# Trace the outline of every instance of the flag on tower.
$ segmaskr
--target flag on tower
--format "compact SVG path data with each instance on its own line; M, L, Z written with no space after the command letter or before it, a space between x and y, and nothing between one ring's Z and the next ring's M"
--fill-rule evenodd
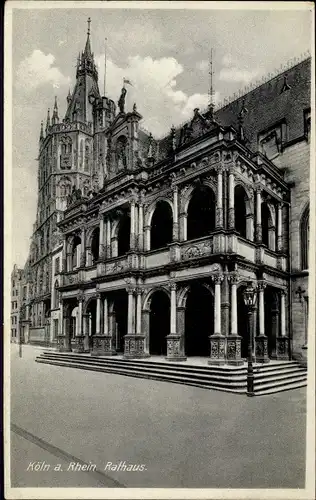
M129 79L126 79L124 76L123 81L123 85L128 84L132 86L133 86L133 85Z

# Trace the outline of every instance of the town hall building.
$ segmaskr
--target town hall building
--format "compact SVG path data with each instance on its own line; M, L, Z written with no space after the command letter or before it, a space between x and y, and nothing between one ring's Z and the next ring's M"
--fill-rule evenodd
M27 325L29 342L56 346L58 350L107 356L121 355L127 358L163 357L171 361L184 361L192 357L205 357L205 364L241 365L247 357L249 336L243 293L250 280L255 286L258 299L254 319L254 353L256 361L268 363L270 359L306 359L308 318L310 119L311 62L309 57L215 111L212 99L207 110L194 109L190 120L183 126L171 129L164 139L156 139L141 128L142 116L136 102L130 110L126 105L127 89L123 86L118 103L100 94L97 70L91 48L89 29L86 45L77 62L75 87L67 98L68 107L64 119L59 119L57 101L44 129L42 124L39 143L38 208L25 275L29 292L21 319Z

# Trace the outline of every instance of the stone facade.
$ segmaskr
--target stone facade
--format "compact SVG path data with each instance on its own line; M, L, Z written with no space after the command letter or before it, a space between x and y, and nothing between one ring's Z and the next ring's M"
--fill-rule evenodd
M48 119L45 138L42 130L40 140L39 191L45 193L51 187L55 204L48 219L40 215L51 197L47 195L39 196L39 211L35 225L29 265L32 277L30 286L31 328L45 328L45 321L50 324L49 342L54 343L63 351L90 352L94 355L115 355L121 352L127 359L158 355L181 362L191 356L205 356L211 364L242 364L251 346L248 319L243 300L243 291L249 280L255 285L257 304L253 318L253 351L257 361L267 362L272 358L286 359L306 355L306 329L308 298L307 208L309 203L309 161L310 59L303 61L287 71L214 113L211 105L205 113L195 109L191 120L179 129L172 129L164 139L159 140L140 129L141 117L135 104L132 110L125 110L125 98L127 90L123 87L117 108L113 101L100 95L89 35L86 46L78 61L76 87L68 102L65 119L60 123L56 103L52 122ZM37 234L52 220L44 251ZM47 266L45 286L41 282L43 264Z

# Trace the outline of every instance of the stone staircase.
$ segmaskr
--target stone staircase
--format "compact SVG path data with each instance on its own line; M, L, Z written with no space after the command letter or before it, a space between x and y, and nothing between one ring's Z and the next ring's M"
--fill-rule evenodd
M45 351L36 357L36 362L59 366L69 367L100 372L118 374L133 377L144 378L188 385L227 392L245 394L247 386L247 370L246 365L238 367L224 366L214 366L199 364L193 364L188 361L184 362L170 362L148 359L128 360L120 358L93 356L89 354L61 353L54 351ZM262 365L254 364L254 385L255 395L263 395L307 386L307 370L294 361L272 361L271 363Z

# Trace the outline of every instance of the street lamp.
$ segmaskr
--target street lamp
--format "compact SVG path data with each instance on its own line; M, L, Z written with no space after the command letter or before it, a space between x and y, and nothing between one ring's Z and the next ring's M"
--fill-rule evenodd
M247 376L247 396L254 396L254 385L253 362L253 314L255 309L257 296L257 291L251 282L248 282L247 287L243 293L244 302L247 309L248 321L249 340L248 347L248 353Z

